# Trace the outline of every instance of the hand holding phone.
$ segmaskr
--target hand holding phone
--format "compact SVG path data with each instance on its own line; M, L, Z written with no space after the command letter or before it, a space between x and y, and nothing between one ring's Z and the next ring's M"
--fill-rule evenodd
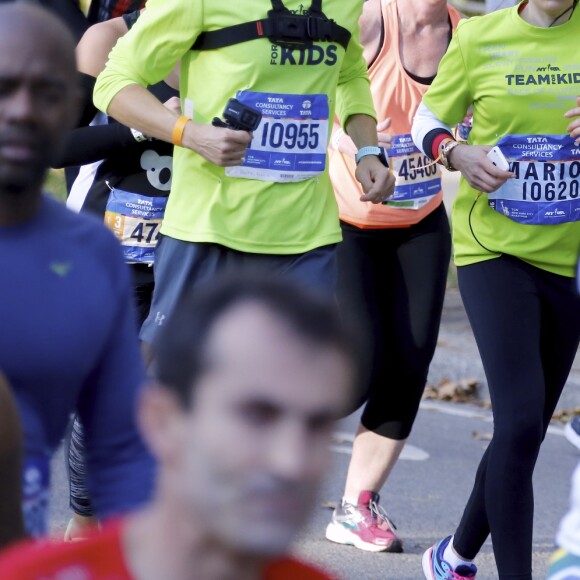
M509 164L507 160L498 146L494 146L487 154L488 159L497 167L500 169L508 171L509 169Z

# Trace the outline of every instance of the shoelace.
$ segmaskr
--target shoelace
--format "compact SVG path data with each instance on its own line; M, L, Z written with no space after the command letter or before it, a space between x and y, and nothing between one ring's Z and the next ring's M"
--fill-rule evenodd
M449 566L447 562L443 560L440 564L435 558L434 565L434 571L438 574L437 578L448 580L465 580L467 577L458 574L453 570Z
M394 523L388 516L384 508L374 501L371 501L369 504L370 514L371 512L371 517L386 521L390 528L396 530L397 526Z

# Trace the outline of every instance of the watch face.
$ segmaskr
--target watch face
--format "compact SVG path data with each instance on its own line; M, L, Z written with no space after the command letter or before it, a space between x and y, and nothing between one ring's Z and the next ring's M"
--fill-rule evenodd
M379 159L384 166L388 168L389 167L389 163L386 151L384 148L381 148L381 152L378 156Z
M446 169L450 171L457 171L451 164L448 158L449 153L460 143L456 141L451 141L443 146L441 152L441 159Z

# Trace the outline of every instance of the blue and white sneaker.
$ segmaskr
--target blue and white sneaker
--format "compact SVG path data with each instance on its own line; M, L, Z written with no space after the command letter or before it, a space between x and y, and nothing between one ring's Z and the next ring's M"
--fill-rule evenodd
M460 565L454 570L449 563L443 559L444 552L452 536L448 536L427 550L424 554L422 560L422 565L423 571L427 580L460 580L476 578L477 571L477 567L473 564Z
M580 557L576 555L569 553L562 549L558 549L552 556L550 560L550 564L548 572L547 580L580 580Z

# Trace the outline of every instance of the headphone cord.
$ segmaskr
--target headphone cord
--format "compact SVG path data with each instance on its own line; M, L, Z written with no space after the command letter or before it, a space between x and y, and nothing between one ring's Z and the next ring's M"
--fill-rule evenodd
M468 224L472 235L476 242L484 249L489 252L493 254L499 253L490 249L480 242L475 233L472 224L472 214L476 204L479 199L484 193L479 191L473 203L469 212L468 219Z
M553 20L549 27L551 27L561 18L570 11L573 13L576 7L578 0L574 0L571 6L570 6L565 10L558 16ZM573 17L571 13L570 18Z

